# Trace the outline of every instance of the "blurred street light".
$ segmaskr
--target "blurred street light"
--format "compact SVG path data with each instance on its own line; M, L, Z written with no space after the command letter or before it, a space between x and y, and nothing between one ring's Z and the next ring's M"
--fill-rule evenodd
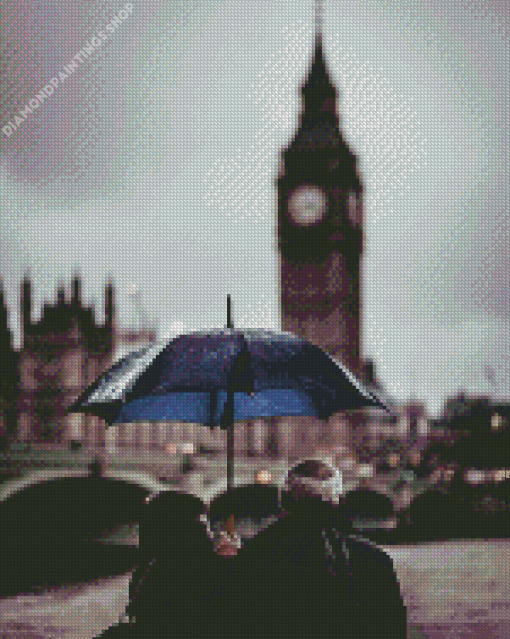
M360 464L358 467L357 471L357 475L361 478L368 478L373 477L374 473L374 468L373 464Z
M258 484L266 484L270 483L272 477L270 471L266 469L261 469L256 472L255 477L255 482Z
M180 452L184 454L194 454L195 450L195 447L193 442L184 442L178 447L180 448Z
M498 413L494 413L491 417L491 427L492 431L496 431L500 429L502 427L503 423L503 417L499 414Z
M496 482L505 481L503 480L510 479L510 469L498 469L493 471L492 472L492 480Z
M464 478L466 482L475 485L480 484L484 482L486 478L486 472L482 470L476 469L470 469L465 472Z

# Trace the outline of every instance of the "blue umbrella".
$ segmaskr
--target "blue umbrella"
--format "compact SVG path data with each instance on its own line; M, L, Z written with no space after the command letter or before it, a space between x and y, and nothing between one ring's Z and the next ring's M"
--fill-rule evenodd
M349 371L318 347L292 334L261 329L236 330L225 328L211 331L201 331L183 335L164 343L154 343L125 357L100 376L70 407L67 411L89 413L103 418L108 425L137 421L174 421L200 423L212 427L217 425L228 430L227 459L227 487L233 486L233 421L273 416L315 416L324 420L340 410L374 406L388 410L382 400L366 389Z
M102 417L109 425L137 421L160 421L171 420L226 427L223 418L229 388L234 392L233 421L275 416L308 415L324 419L341 410L371 406L385 407L383 403L359 383L347 370L319 348L292 334L250 329L242 330L223 329L218 331L197 332L179 336L168 343L156 343L130 354L115 364L98 378L68 410L75 412L87 412Z

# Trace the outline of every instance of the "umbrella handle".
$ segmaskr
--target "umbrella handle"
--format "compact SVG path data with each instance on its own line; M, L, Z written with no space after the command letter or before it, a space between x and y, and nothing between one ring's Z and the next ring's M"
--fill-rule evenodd
M231 556L237 554L237 550L241 547L241 541L239 535L236 534L234 528L234 515L232 514L228 517L224 530L220 532L220 539L216 546L216 551L219 554Z
M224 531L220 531L220 537L216 544L216 550L217 554L221 555L232 556L236 555L238 550L241 546L241 539L235 532L233 536Z
M228 518L225 527L226 532L230 535L233 535L235 531L234 516L232 513Z

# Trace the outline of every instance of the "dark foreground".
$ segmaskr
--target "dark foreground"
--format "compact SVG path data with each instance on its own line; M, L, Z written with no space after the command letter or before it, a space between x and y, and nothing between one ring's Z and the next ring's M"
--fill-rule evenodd
M478 540L474 541L455 541L389 546L384 548L394 560L408 612L410 639L507 639L510 635L510 540ZM7 639L51 639L65 637L71 639L90 639L118 618L127 603L129 576L130 572L114 577L105 577L39 592L8 597L0 599L0 637ZM120 563L112 568L121 568L120 553L116 558Z

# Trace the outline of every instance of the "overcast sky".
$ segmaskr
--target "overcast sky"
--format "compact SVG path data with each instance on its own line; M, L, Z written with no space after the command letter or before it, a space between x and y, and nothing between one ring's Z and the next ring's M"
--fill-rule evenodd
M6 42L7 95L0 106L1 274L5 283L15 344L19 346L18 289L23 272L30 266L35 284L36 316L42 301L53 299L59 278L69 278L75 265L82 270L85 301L101 304L104 278L111 273L116 284L120 320L127 325L136 319L130 285L139 286L147 313L159 322L160 336L226 324L226 293L232 293L235 325L279 328L274 183L278 154L296 129L299 92L313 53L314 4L312 0L132 0L132 6L110 30L105 27L124 5L124 1L6 0L2 10L2 35ZM324 52L339 93L341 126L359 160L365 188L366 251L364 261L364 354L375 359L381 380L396 399L420 398L434 414L445 396L459 389L510 398L509 107L509 2L501 0L325 0ZM15 116L56 77L55 90L16 125ZM64 80L59 74L94 36L97 45Z

